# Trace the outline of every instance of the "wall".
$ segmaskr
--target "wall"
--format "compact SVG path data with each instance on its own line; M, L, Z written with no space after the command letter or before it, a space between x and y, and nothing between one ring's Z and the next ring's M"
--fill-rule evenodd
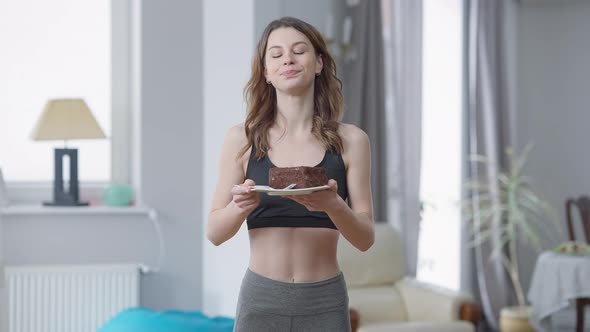
M587 36L590 26L590 2L581 0L570 1L538 1L522 2L518 12L518 43L517 47L518 75L517 139L519 147L532 140L534 146L525 170L534 180L534 184L549 200L556 209L558 220L563 230L562 241L566 235L564 202L567 197L590 193L590 177L588 171L590 156L587 152L588 132L590 121L590 95L586 89L590 84L590 41ZM528 289L537 255L529 250L522 250L520 259L525 289ZM545 245L554 245L555 243L545 239Z
M234 1L204 0L203 26L204 36L203 43L204 92L203 149L204 153L203 164L202 210L203 230L203 310L209 314L222 314L230 316L235 315L235 306L241 278L247 268L249 247L246 228L242 228L235 237L218 247L213 246L206 238L206 222L217 179L219 175L217 170L220 150L225 134L230 127L244 121L245 107L242 96L242 90L249 77L251 54L253 54L254 8L252 0ZM217 17L225 17L219 21ZM231 7L231 11L226 10Z
M203 138L203 121L202 14L202 5L200 1L184 0L163 1L153 0L143 0L142 5L142 73L140 134L141 150L140 157L142 198L147 205L156 209L160 216L166 245L167 257L162 272L147 277L143 287L145 304L161 308L196 309L201 307L202 291L201 287L202 271L201 220L202 203L200 190L203 186L202 174L204 157L201 143Z
M155 308L197 309L201 307L201 267L201 213L202 207L201 194L196 188L202 187L202 82L201 4L197 1L185 0L160 1L144 0L142 4L142 68L141 95L142 114L139 124L141 143L139 147L140 165L139 174L142 185L142 196L145 203L159 212L167 253L162 272L146 275L142 283L142 305ZM154 229L147 216L83 215L69 213L62 215L37 215L3 216L4 235L3 239L5 264L55 264L105 262L139 262L154 266L157 262L158 248Z
M331 0L302 0L298 1L274 0L254 0L255 14L255 23L254 37L259 38L267 24L271 21L284 16L292 16L301 19L314 26L321 31L324 31L326 27L326 17L328 13L340 8L344 6L344 3L339 4L335 3Z
M2 216L0 216L0 332L7 331L8 329L8 312L7 308L8 304L8 297L7 286L5 281L4 268L4 262L3 235L3 229Z

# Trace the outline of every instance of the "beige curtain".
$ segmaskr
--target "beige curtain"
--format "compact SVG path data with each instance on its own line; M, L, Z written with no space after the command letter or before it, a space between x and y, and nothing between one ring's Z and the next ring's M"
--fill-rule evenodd
M514 123L513 95L510 88L512 84L508 68L511 68L509 52L509 39L506 28L510 23L510 12L513 8L510 0L489 1L485 0L468 0L466 10L467 18L467 67L466 76L468 84L467 97L468 101L466 113L468 126L467 142L469 155L484 155L492 162L487 166L483 166L479 163L467 162L467 175L468 179L487 178L492 179L496 177L501 168L508 167L504 152L506 147L514 145L514 131L512 127ZM479 295L488 327L494 330L498 329L498 318L500 309L513 303L511 284L499 258L490 259L491 246L487 243L482 246L475 247L473 253L473 275L476 288L475 293ZM491 180L490 184L495 185L495 181Z

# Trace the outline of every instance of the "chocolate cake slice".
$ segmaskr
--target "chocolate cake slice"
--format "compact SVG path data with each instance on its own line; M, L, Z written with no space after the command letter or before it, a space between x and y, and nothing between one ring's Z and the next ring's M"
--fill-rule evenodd
M312 167L301 166L297 167L274 167L269 169L269 186L276 189L282 189L293 183L297 184L294 189L314 187L326 185L328 184L328 179L325 168L321 167Z

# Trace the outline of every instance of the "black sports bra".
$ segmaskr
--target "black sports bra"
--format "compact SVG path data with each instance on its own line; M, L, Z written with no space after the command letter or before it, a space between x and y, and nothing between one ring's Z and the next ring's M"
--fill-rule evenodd
M253 210L247 217L247 223L248 229L252 229L266 227L308 227L337 229L335 225L325 212L313 212L308 210L302 205L290 199L279 196L270 196L265 193L260 193L260 205ZM345 201L348 196L345 165L341 155L326 150L323 160L315 167L325 167L328 178L336 180L338 184L338 193ZM256 152L253 146L247 166L246 178L254 180L257 185L268 185L268 173L270 168L275 167L266 154L264 158L260 160L256 160L255 156Z

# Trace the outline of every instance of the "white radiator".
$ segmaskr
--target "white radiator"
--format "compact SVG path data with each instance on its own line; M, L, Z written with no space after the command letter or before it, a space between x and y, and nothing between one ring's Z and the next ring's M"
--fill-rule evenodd
M139 292L140 268L137 264L109 265L67 265L45 266L7 266L5 271L8 290L9 324L9 332L94 332L106 322L123 309L139 306Z

